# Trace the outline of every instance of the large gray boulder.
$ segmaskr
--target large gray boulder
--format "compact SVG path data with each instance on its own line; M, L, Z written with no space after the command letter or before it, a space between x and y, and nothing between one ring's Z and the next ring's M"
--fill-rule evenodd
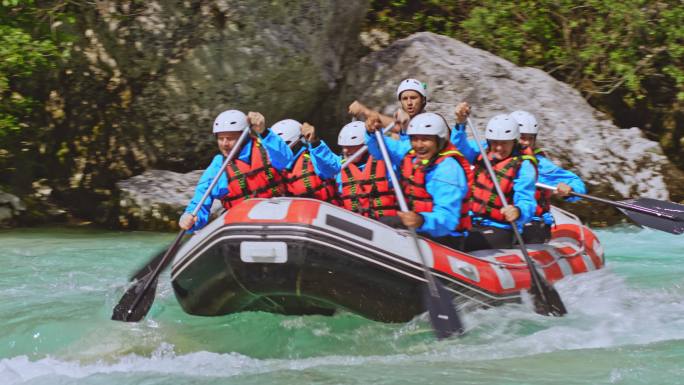
M16 225L20 218L27 210L26 206L17 196L4 192L0 189L0 228L9 227Z
M188 162L203 162L206 148L211 148L210 131L212 121L220 111L230 108L263 112L271 123L285 117L302 118L311 114L342 77L345 65L356 61L353 53L358 51L358 33L366 11L367 1L299 1L277 2L227 0L201 1L184 1L157 0L143 2L99 1L89 14L83 15L80 26L84 39L78 42L74 56L77 62L81 57L89 70L87 74L75 73L71 75L78 82L104 82L120 102L124 116L107 116L109 125L125 124L136 128L146 142L142 149L149 151L150 164L160 163L181 165Z
M148 170L143 173L134 177L118 182L117 187L120 193L118 224L124 228L152 230L168 230L177 229L177 221L194 194L194 190L203 170L198 170L187 173L179 173L163 170ZM216 213L222 207L217 200L212 207L212 213Z
M368 55L349 71L341 88L337 106L338 119L345 119L346 107L350 101L357 99L370 106L390 114L399 106L395 96L396 85L404 78L414 77L428 84L429 99L427 109L444 115L450 123L454 122L453 110L457 103L466 100L473 106L473 122L481 131L492 116L520 109L532 112L540 122L541 130L538 141L555 161L579 174L587 183L591 193L617 198L641 196L663 199L670 198L665 176L672 168L657 142L646 139L638 128L620 129L586 102L578 91L538 69L517 66L488 52L470 46L452 38L425 32L397 41L388 47Z

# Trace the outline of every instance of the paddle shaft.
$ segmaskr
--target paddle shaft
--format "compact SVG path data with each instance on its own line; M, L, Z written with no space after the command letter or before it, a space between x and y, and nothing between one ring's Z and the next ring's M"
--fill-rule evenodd
M586 199L591 200L610 205L627 210L641 213L675 221L680 219L676 216L671 214L667 214L659 211L626 203L613 201L606 199L576 192L570 190L570 195L580 197ZM536 187L554 191L558 189L556 187L540 183L536 183Z
M186 231L185 229L181 229L172 244L167 250L165 254L153 271L151 276L146 281L142 289L136 297L127 311L123 321L127 321L146 293L153 282L155 282L163 268L167 265L171 258L175 253ZM234 158L249 134L250 128L246 127L224 161L219 171L212 181L200 200L192 211L191 216L195 217L201 208L202 204L206 200L230 161Z
M532 284L539 288L537 291L541 296L544 303L548 303L548 300L545 295L543 290L541 290L541 278L535 268L534 264L529 255L515 221L511 221L510 224L521 251L528 267L532 280ZM488 158L487 154L480 141L480 138L476 128L471 122L470 118L467 118L467 122L470 126L476 143L479 149L488 172L498 195L502 203L504 208L509 206L498 181L492 166Z
M385 161L387 173L389 174L391 182L394 187L395 194L401 211L404 212L408 212L409 210L407 203L392 164L384 139L383 134L376 130L375 132L375 136L384 161ZM424 276L427 281L431 296L435 297L439 296L434 278L427 267L427 262L419 246L416 229L412 227L409 227L409 231L415 248L420 258Z

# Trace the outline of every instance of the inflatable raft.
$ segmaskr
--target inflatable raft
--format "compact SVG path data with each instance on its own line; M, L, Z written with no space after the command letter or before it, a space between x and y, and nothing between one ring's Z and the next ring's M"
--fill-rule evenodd
M249 199L214 220L185 243L178 252L172 268L172 285L180 305L189 315L216 316L245 311L264 311L291 315L314 314L332 315L337 309L344 309L371 319L386 322L405 322L424 311L421 301L424 281L419 258L415 253L408 232L395 229L328 203L316 200L296 198ZM460 252L422 237L418 242L433 273L454 295L457 306L492 306L521 301L521 293L530 287L530 274L519 250L513 249L481 250L469 253ZM555 207L551 210L556 222L549 244L528 245L529 252L539 271L549 282L601 268L604 264L603 250L595 234L573 215Z

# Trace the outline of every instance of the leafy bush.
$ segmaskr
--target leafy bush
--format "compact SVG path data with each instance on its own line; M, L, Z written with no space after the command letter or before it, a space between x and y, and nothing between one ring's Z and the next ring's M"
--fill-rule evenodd
M59 61L69 57L65 44L68 39L54 32L52 28L62 22L66 15L61 12L63 2L41 2L40 7L33 0L2 0L0 7L0 174L3 180L9 180L4 177L16 173L15 165L19 162L30 161L26 153L32 152L40 144L42 129L34 125L36 114L43 114L46 97L41 81L58 67Z

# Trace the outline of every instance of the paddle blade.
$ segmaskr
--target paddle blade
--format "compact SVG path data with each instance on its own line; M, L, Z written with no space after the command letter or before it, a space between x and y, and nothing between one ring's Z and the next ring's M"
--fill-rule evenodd
M447 290L439 281L435 280L437 295L432 294L427 283L423 287L423 296L424 304L428 312L435 334L438 339L443 339L448 338L454 334L458 336L462 335L466 331L453 303L453 293Z
M149 311L155 298L157 282L156 276L145 292L141 292L144 290L146 279L137 280L127 290L113 310L111 318L113 320L127 322L139 322ZM136 303L136 299L141 294L144 296ZM153 278L148 276L148 279Z
M534 304L535 312L541 315L560 317L568 313L559 294L555 288L543 277L535 271L539 284L537 285L531 285L529 292Z
M650 209L655 210L666 215L670 215L674 217L673 220L678 221L684 221L684 205L682 204L650 198L639 198L626 201L622 201L625 203L630 203L634 205L641 206Z
M622 203L641 208L652 210L654 214L647 214L623 208L619 208L623 213L638 225L655 229L678 235L684 233L684 205L650 198L641 198L632 200L622 201ZM664 216L657 216L658 212Z
M146 315L150 308L155 297L158 278L160 274L171 262L173 257L185 234L185 230L180 230L174 241L169 248L161 253L162 257L160 259L159 254L154 257L142 268L137 271L134 275L135 280L122 297L119 302L115 307L111 319L114 320L128 322L138 322Z

